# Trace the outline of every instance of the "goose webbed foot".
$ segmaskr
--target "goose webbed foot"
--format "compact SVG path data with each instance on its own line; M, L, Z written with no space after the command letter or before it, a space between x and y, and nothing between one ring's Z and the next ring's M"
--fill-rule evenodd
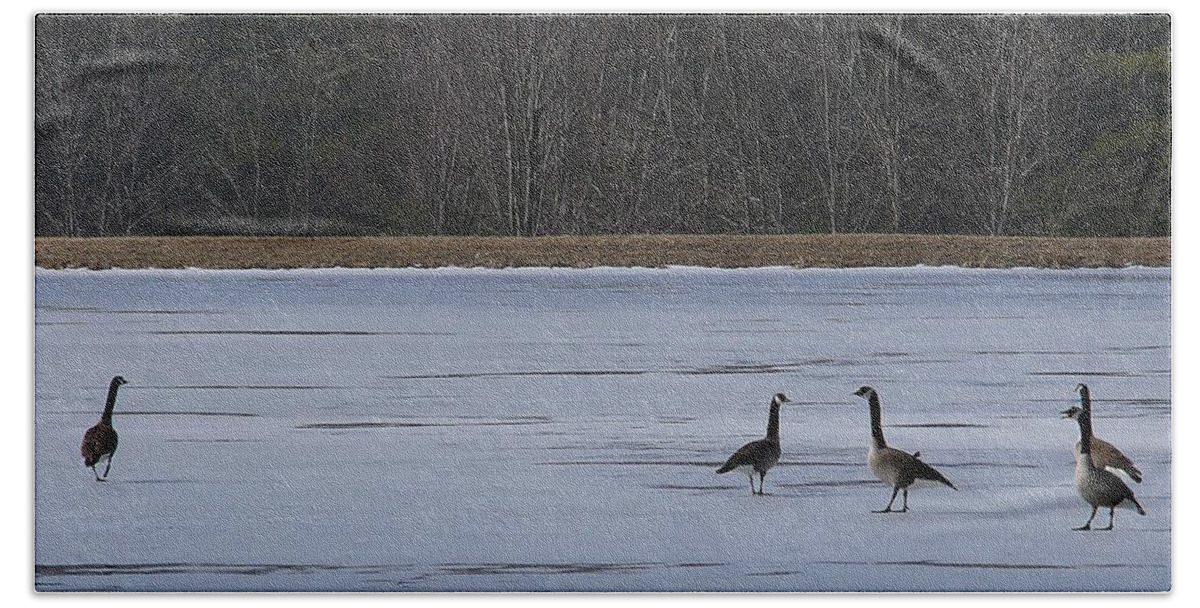
M1113 530L1114 526L1115 518L1115 508L1110 507L1110 519L1109 523L1107 527L1098 529L1104 531L1109 531Z
M1083 526L1078 528L1074 528L1073 530L1078 531L1086 531L1091 530L1091 524L1095 517L1099 507L1093 506L1091 513L1088 520Z
M877 511L873 511L873 513L888 513L893 512L892 507L897 496L901 488L897 487L893 489L893 493L889 502L885 509ZM905 505L905 510L907 509L907 505Z

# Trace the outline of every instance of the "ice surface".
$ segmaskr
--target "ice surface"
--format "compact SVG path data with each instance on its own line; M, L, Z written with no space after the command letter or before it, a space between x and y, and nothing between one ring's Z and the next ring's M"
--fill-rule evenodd
M511 270L36 271L35 438L35 583L39 590L1167 590L1171 584L1171 375L1170 270L758 269L671 269ZM1126 451L1145 472L1145 483L1132 485L1149 516L1120 510L1115 532L1072 532L1090 512L1072 488L1075 422L1059 419L1080 381L1089 383L1096 402L1096 433ZM891 492L866 469L867 404L849 394L865 383L880 390L889 444L921 455L960 487L914 491L909 514L878 515ZM767 496L751 496L746 477L713 472L737 447L764 434L770 396L781 390L795 401L782 411L783 460L766 478ZM122 438L109 483L96 483L79 458L80 437L99 416L109 378L125 375L114 423Z

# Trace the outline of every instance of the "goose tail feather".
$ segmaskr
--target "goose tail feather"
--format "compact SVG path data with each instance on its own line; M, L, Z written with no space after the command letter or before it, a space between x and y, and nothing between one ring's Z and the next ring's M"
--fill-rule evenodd
M920 470L917 475L917 477L945 485L957 491L958 489L952 482L937 470L921 461L917 461Z
M1147 513L1142 506L1136 499L1131 496L1130 495L1130 499L1133 503L1139 515L1143 515L1144 517Z

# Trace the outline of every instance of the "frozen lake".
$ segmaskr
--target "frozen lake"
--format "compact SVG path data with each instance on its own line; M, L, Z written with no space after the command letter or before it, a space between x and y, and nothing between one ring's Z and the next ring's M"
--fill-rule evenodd
M665 591L958 590L1168 590L1171 585L1171 269L980 270L948 269L671 269L515 270L36 271L35 438L35 583L38 590ZM1082 381L1093 389L1096 435L1116 444L1141 467L1146 481L1131 485L1149 516L1119 510L1114 532L1074 532L1091 510L1074 492L1072 450L1079 428L1058 413L1079 401L1073 389ZM888 444L921 454L959 487L913 491L907 514L878 514L891 492L867 470L868 407L850 393L866 383L879 389ZM766 478L766 496L751 496L745 476L713 472L741 444L764 436L770 396L782 390L794 401L781 412L783 460ZM97 483L78 457L82 433L98 420L110 377L125 376L113 422L121 437L109 483Z

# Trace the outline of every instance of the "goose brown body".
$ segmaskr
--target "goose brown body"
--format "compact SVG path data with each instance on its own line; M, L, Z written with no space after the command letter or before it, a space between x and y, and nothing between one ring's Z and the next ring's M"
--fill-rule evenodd
M115 454L119 439L117 432L111 425L101 422L88 429L85 433L81 449L81 453L85 466L92 467L98 463L103 457Z
M934 484L943 484L955 489L954 485L937 470L920 460L919 453L911 454L891 447L875 448L873 445L868 454L868 460L870 468L875 475L890 486L904 488L921 485L922 481L934 482Z

